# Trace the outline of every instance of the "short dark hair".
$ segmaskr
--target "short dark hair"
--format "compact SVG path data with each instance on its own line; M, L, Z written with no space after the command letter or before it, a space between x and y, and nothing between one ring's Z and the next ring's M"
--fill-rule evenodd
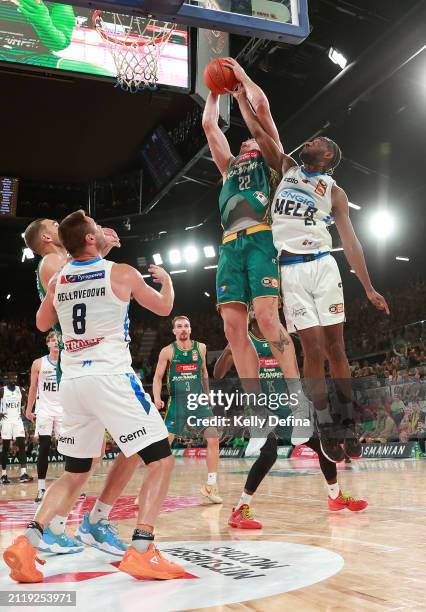
M177 320L184 319L188 321L189 324L190 322L189 318L185 315L177 315L179 316L175 316L172 320L172 327L173 329Z
M332 174L334 170L338 167L342 159L342 152L340 148L334 140L324 136L319 137L327 144L328 151L333 153L333 157L325 169L326 173Z
M93 228L88 221L88 218L84 210L80 209L68 215L59 225L58 232L59 238L65 248L70 255L74 257L78 255L85 247L85 239L86 235L93 232Z
M24 239L27 246L33 251L38 254L40 254L40 235L44 227L44 223L48 220L45 218L38 218L29 224L25 230L24 235Z

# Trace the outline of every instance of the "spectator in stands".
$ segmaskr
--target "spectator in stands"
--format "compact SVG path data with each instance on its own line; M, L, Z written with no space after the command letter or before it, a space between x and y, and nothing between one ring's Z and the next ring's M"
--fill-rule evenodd
M398 427L403 418L404 414L405 405L401 398L400 391L395 392L393 400L390 407L393 419Z

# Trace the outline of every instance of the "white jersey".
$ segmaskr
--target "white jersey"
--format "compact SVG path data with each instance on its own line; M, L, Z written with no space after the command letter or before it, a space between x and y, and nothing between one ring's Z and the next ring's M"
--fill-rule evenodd
M335 181L328 175L320 173L308 173L303 166L293 166L285 172L276 191L271 209L272 217L272 228L274 244L279 254L283 249L292 253L319 253L330 250L332 246L332 240L328 228L332 221L332 211L331 191Z
M21 406L22 396L20 388L16 385L13 390L12 390L5 385L3 394L1 412L6 415L4 420L12 420L16 421L21 419Z
M58 277L55 289L54 304L62 331L64 349L61 353L62 380L87 376L121 374L132 372L131 364L128 308L130 304L121 300L112 292L110 276L113 262L98 258L82 262L71 262L65 265Z
M36 412L37 416L58 416L62 415L62 409L59 398L59 386L57 381L56 364L50 360L49 355L45 355L41 359L38 381L36 407Z

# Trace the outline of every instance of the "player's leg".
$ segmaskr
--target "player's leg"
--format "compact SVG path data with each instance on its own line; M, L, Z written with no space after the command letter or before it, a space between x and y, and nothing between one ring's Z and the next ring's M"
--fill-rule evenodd
M34 479L27 474L27 467L26 444L25 431L22 419L19 419L13 426L13 438L15 439L18 449L18 458L20 465L21 469L20 482L30 482Z
M38 491L35 503L40 503L46 489L46 480L49 458L49 453L51 446L53 429L54 427L54 418L39 413L36 420L35 436L38 436L39 444L37 463Z
M274 433L270 433L260 449L260 455L253 464L250 470L241 496L228 521L228 525L235 528L246 529L262 529L262 524L254 518L253 511L250 506L254 494L265 477L269 473L277 458L277 439Z
M217 476L219 461L219 436L216 428L212 427L208 427L203 432L203 436L207 443L207 454L206 458L207 472L207 483L201 487L201 494L208 499L211 503L219 504L223 502L222 498L219 495L219 491L217 483ZM209 416L212 416L211 411Z
M87 393L92 385L98 389L96 411L102 419L103 423L126 456L138 453L147 467L146 474L140 490L138 518L131 545L124 555L119 569L132 575L147 578L172 579L184 574L182 568L162 557L153 544L154 536L154 527L167 492L174 461L168 440L168 433L160 415L135 374L107 377L93 377L89 380L79 383L83 396ZM88 410L94 412L94 407L88 405Z
M70 496L75 498L88 477L93 459L81 459L66 457L65 473L50 486L37 510L34 520L29 523L23 535L19 536L4 552L3 557L7 565L11 568L10 577L17 582L31 583L43 581L43 575L36 567L36 554L48 525L54 516L58 514L61 500ZM51 547L60 546L56 542L52 541ZM52 552L60 552L60 548L52 550ZM64 533L64 540L68 537Z
M345 349L343 330L345 324L340 323L323 327L325 339L325 349L329 362L331 373L334 380L339 406L340 417L342 424L346 427L345 434L345 452L349 457L356 458L361 455L361 446L355 432L354 398L353 395L351 373Z
M7 466L11 439L7 430L9 424L3 421L2 428L2 456L1 454L2 469L1 484L6 485L11 483L7 475Z
M354 498L346 492L342 492L340 485L338 481L336 464L328 459L323 453L318 438L312 438L305 444L315 451L318 455L320 467L327 484L328 494L328 508L332 511L338 511L346 508L352 511L359 511L363 510L368 506L368 502L364 500Z

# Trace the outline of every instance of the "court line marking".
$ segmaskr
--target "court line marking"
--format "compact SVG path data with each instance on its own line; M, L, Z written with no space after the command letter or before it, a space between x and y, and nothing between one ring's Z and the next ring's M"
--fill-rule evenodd
M280 535L306 538L304 537L312 538L343 541L359 544L369 547L376 548L385 552L394 552L402 549L399 547L392 547L376 543L367 542L357 539L338 536L331 536L321 535L313 533L305 533L283 532L262 532L262 536L269 536Z

